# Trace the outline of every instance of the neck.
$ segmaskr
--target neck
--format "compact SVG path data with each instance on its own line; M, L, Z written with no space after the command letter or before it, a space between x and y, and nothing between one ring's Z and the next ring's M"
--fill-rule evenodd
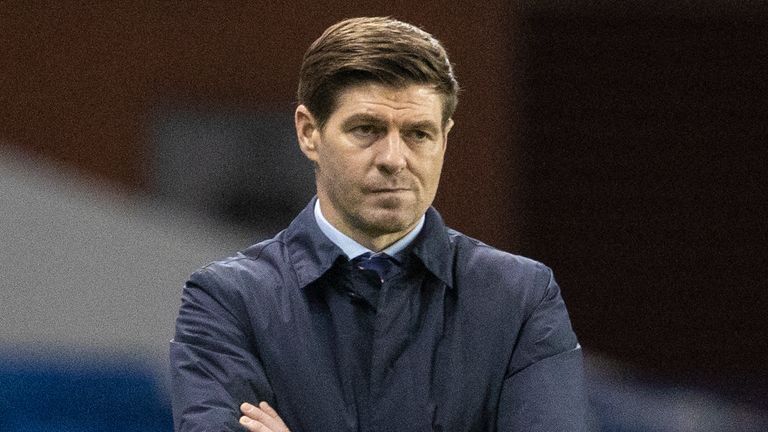
M361 245L375 252L380 252L395 243L406 235L417 225L418 221L410 226L405 230L393 233L386 233L379 235L372 235L353 228L348 225L326 217L327 219L335 228ZM323 215L327 214L323 210ZM322 211L322 202L321 209Z
M409 235L422 221L423 217L417 220L410 226L403 230L392 233L385 233L374 235L367 231L356 229L355 225L344 220L331 208L327 206L326 202L319 196L316 209L316 217L322 218L329 225L335 230L368 250L375 252L380 252L388 248Z
M357 237L350 233L344 233L348 236L364 246L375 252L379 252L382 251L404 237L415 225L414 225L404 232L384 235L372 238L366 237L361 235Z

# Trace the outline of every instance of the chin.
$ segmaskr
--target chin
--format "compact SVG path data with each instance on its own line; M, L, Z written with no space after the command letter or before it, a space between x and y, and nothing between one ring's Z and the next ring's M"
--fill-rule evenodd
M419 217L415 217L411 214L402 214L402 212L392 212L386 211L379 211L374 214L361 218L362 225L367 227L367 231L381 235L396 233L401 232L410 228L417 222Z

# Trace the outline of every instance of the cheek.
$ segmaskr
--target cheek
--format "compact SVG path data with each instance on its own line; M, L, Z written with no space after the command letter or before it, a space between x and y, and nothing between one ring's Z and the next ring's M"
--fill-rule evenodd
M426 165L423 170L423 181L428 188L435 189L439 181L441 175L442 165L442 159L438 162L433 161Z
M324 165L329 173L333 173L340 178L336 180L342 181L352 182L359 178L363 178L367 167L365 158L361 155L354 155L342 153L325 154Z
M324 178L326 183L336 190L336 195L349 195L353 193L354 186L357 182L357 178L358 174L355 170L355 165L344 159L336 157L327 157L321 160L320 169Z
M333 152L326 150L318 153L318 166L325 172L326 176L332 179L339 174L336 173L343 173L344 169L339 156Z

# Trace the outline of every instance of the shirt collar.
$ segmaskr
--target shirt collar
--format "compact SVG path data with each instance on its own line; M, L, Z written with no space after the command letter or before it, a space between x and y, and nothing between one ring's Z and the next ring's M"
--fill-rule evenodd
M317 224L321 231L337 246L344 252L348 259L353 259L365 253L377 253L367 248L340 231L329 222L323 215L320 207L319 200L315 200L314 209L314 216ZM423 228L426 216L422 215L417 224L409 233L391 245L380 252L388 255L394 257L408 246L416 238Z
M296 272L299 285L302 289L316 280L332 267L338 259L347 260L347 254L323 232L313 211L317 201L316 196L280 235L285 243L289 258ZM411 243L411 250L429 271L450 287L453 286L452 270L454 258L451 232L444 224L439 214L434 208L430 207L423 218L423 225L420 230L413 229L414 237ZM408 244L402 244L404 249Z

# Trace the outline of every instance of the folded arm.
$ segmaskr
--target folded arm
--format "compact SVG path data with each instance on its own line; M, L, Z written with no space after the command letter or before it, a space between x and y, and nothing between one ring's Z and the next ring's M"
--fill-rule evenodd
M579 432L585 430L586 405L583 374L582 351L574 333L559 289L549 269L544 269L539 280L543 288L543 297L526 320L509 363L501 394L497 425L499 432L522 430L548 432L552 431Z
M248 328L244 306L236 291L221 281L213 272L202 270L194 273L184 289L174 338L170 344L171 387L175 432L192 432L214 430L243 432L244 428L238 421L240 417L240 404L245 401L274 401L274 396L260 360L255 354L253 338Z

